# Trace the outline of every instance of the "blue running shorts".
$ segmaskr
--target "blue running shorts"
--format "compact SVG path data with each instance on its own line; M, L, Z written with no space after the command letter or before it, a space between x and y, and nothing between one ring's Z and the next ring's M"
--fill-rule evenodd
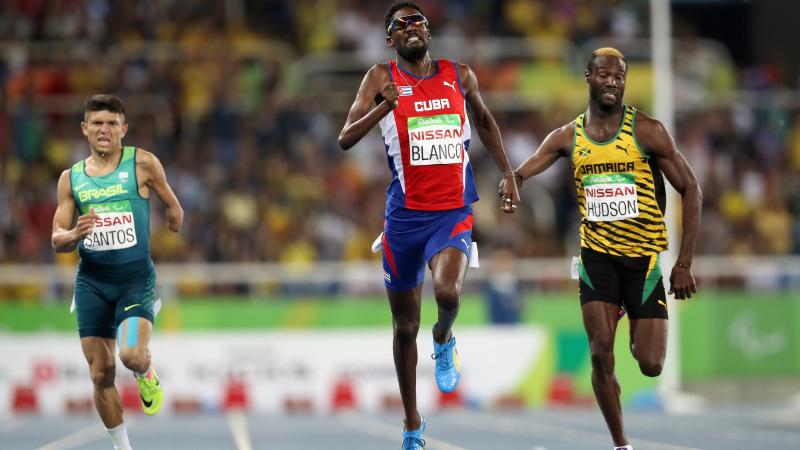
M389 289L399 291L412 289L422 283L424 279L426 263L430 263L432 257L447 247L454 247L466 254L469 259L471 250L473 218L471 206L456 209L440 211L421 211L402 208L393 208L386 216L382 241L382 249L385 286Z

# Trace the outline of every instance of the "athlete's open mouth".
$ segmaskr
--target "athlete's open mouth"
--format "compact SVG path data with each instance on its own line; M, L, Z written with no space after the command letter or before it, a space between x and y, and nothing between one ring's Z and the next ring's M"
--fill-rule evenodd
M409 35L405 40L406 44L409 44L417 42L422 42L422 36L415 33L411 34L409 34Z
M605 97L609 97L614 100L617 98L618 98L618 92L615 90L607 90L600 93Z

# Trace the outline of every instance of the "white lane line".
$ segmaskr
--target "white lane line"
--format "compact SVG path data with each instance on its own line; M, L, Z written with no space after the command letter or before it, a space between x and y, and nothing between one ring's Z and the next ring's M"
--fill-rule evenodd
M390 425L361 414L344 414L339 417L339 421L344 425L354 430L376 437L392 441L399 441L401 436L401 432L399 427ZM423 434L423 439L427 442L426 450L468 450L468 449L433 438Z
M108 435L105 429L96 423L74 433L37 448L34 450L64 450L73 449L86 444L100 440Z
M476 416L470 413L465 415L459 419L460 424L468 422L471 427L500 431L516 434L535 436L541 438L545 436L563 441L596 444L599 440L604 441L609 439L609 434L587 431L575 428L550 424L538 423L534 420L528 421L488 415ZM635 438L631 440L635 444L645 446L650 450L703 450L695 447L687 447Z
M252 450L252 444L249 435L247 424L247 419L245 413L241 412L233 412L226 415L230 426L232 434L237 450Z

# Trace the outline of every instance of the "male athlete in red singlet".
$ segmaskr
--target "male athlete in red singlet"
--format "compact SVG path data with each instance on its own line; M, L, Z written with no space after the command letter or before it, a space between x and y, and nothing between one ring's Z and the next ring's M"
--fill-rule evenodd
M444 392L453 392L460 378L460 365L451 328L458 311L461 288L471 254L472 205L478 198L467 150L473 126L506 179L513 180L514 176L504 151L498 127L480 95L476 76L468 66L442 59L432 60L428 52L431 34L421 8L412 2L394 2L384 18L387 29L386 44L396 50L395 61L373 66L363 80L339 138L339 145L346 150L356 144L375 124L380 124L389 165L393 177L387 192L386 218L382 241L384 277L393 317L394 342L393 353L405 414L403 450L418 450L425 445L422 438L425 422L417 411L416 392L417 335L420 319L421 291L426 262L431 270L438 310L438 319L433 331L437 386ZM503 212L512 213L519 202L516 184L509 181L501 193ZM472 124L466 114L468 108L472 117Z

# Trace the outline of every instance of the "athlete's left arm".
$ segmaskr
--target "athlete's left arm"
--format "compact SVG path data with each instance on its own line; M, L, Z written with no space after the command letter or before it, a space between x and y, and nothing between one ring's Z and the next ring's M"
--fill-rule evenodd
M168 227L171 231L176 232L180 230L183 221L184 213L182 208L176 196L167 181L165 171L159 159L151 153L142 149L137 149L137 170L140 170L140 182L149 189L153 191L166 207L166 212Z
M637 138L647 152L653 157L658 158L658 165L672 186L680 193L682 200L682 234L681 243L677 258L670 275L670 293L674 293L676 299L690 298L697 290L691 268L696 234L699 223L701 211L702 193L693 171L685 157L679 152L673 139L661 122L637 112L635 127Z
M473 127L477 132L481 141L489 151L499 168L506 178L512 181L503 185L502 196L504 200L501 206L504 212L513 213L520 201L517 185L514 181L514 174L503 146L502 140L499 128L491 113L484 103L479 91L477 77L472 69L464 64L456 64L463 92L468 110L472 118ZM506 199L511 199L509 203Z

